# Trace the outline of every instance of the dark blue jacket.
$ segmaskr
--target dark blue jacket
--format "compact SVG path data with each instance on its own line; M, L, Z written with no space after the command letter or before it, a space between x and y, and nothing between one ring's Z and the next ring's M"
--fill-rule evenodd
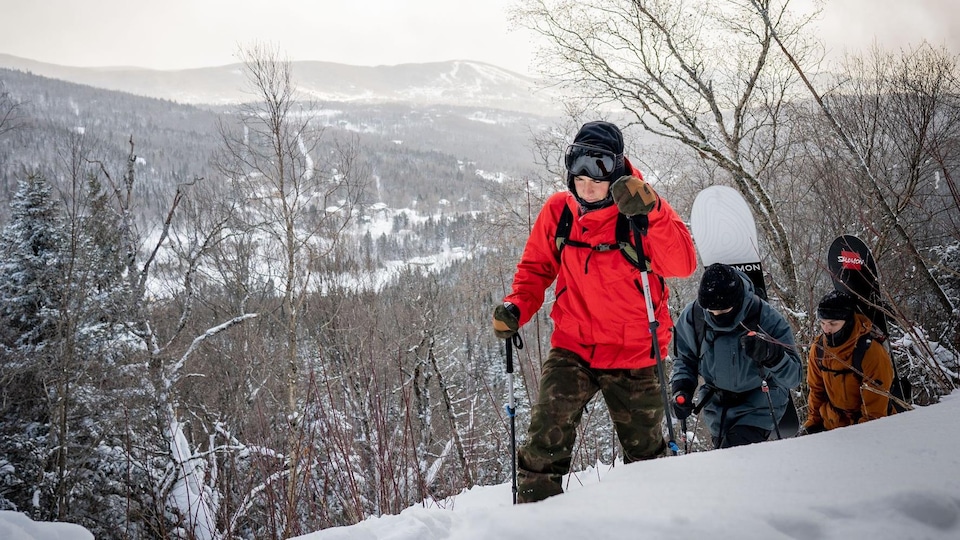
M732 326L718 327L712 315L704 311L704 341L702 349L695 341L692 309L703 309L692 302L685 308L675 328L675 353L671 384L683 380L697 384L698 376L702 376L705 384L699 395L710 397L700 415L707 424L714 438L720 434L722 415L724 432L736 424L755 426L772 431L774 427L768 402L761 389L761 368L766 375L777 421L782 418L790 398L789 389L797 387L801 381L801 361L797 352L792 329L783 316L755 294L751 280L741 273L741 278L744 282L744 300ZM763 332L782 345L783 357L771 368L763 368L741 349L741 339L748 331L742 324L756 303L760 303L759 325ZM727 403L721 403L721 397L727 398ZM697 352L703 349L702 358ZM733 393L736 399L728 399Z

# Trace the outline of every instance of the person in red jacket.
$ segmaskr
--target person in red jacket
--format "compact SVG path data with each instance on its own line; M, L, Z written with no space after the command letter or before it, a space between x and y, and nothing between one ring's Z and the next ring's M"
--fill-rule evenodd
M533 404L526 443L518 450L517 502L534 502L562 492L561 479L569 470L574 442L583 409L598 391L603 395L621 444L625 463L660 457L666 449L661 426L664 414L655 359L666 357L673 326L667 303L669 292L663 278L690 276L696 268L696 257L690 233L681 218L662 196L658 195L625 156L621 129L608 122L598 121L583 124L565 155L569 191L550 195L537 217L514 276L511 293L494 310L494 331L500 339L509 339L542 307L546 290L555 281L555 300L550 315L554 323L550 350L543 364L537 402ZM620 212L642 229L642 250L649 261L649 285L657 326L659 351L654 352L640 272L617 247L616 228ZM565 207L572 212L573 224L562 250L556 240L559 220Z

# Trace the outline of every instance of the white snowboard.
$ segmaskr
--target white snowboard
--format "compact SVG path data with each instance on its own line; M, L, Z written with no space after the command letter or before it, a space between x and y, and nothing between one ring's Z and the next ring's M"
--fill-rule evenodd
M702 262L705 267L717 262L734 266L748 275L754 283L758 294L765 298L765 287L761 263L756 225L750 208L739 192L728 186L715 185L704 189L696 196L691 213L691 227L694 241Z

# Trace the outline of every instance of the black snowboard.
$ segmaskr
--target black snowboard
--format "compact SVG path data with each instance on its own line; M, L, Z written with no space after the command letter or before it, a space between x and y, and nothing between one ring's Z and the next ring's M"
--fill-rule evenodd
M827 262L834 288L838 291L848 293L857 300L856 310L868 317L882 334L884 339L888 333L888 327L880 296L880 283L876 263L869 247L858 237L851 235L844 235L835 239L828 251Z

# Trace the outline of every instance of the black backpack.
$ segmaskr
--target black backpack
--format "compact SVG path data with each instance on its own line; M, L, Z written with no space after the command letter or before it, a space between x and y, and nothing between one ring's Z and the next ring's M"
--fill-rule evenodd
M853 374L862 386L863 382L862 365L865 354L874 341L882 342L886 338L868 333L859 337L854 349L851 365L852 369L845 369L836 370L825 368L822 363L824 352L821 336L814 345L816 362L822 371L838 374ZM910 381L906 378L901 378L891 357L890 360L894 372L894 376L889 393L899 400L909 403L909 397L912 393L912 387ZM888 406L888 416L908 409L893 399L889 399ZM879 383L873 383L879 387Z

